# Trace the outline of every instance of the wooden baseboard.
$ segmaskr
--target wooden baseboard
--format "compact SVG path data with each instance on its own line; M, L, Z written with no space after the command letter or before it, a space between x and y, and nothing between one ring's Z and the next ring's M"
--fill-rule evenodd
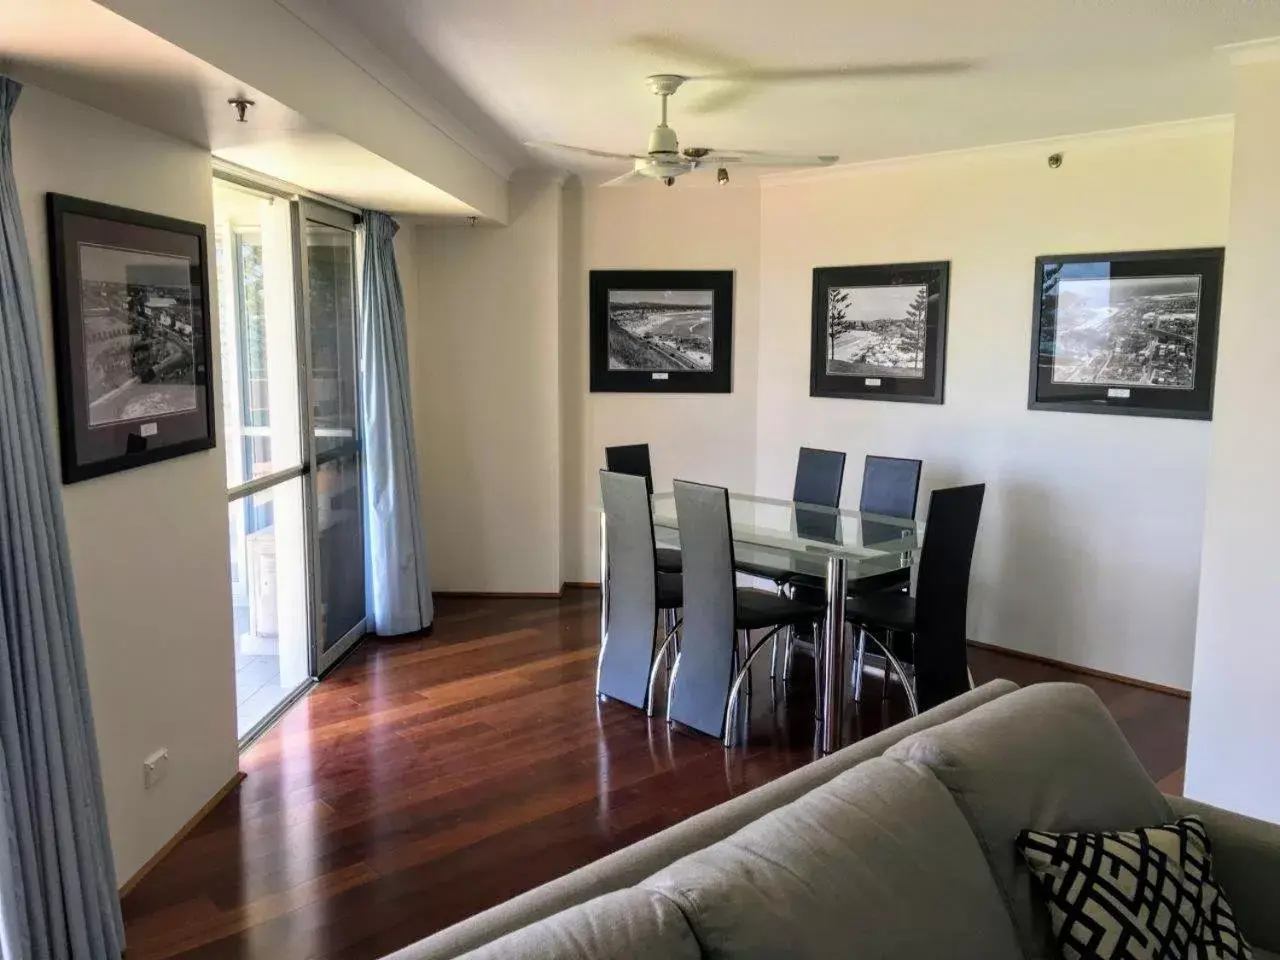
M122 899L128 895L155 866L166 856L224 799L244 781L246 774L238 770L233 777L181 827L177 833L169 840L138 870L120 887L119 895Z
M558 599L561 595L561 591L544 592L528 591L524 592L480 591L435 591L432 596L447 598L513 599Z
M556 599L562 597L566 590L588 590L600 588L600 582L580 581L565 581L560 591L550 592L524 591L434 591L432 596L448 598L511 599Z
M1112 681L1185 699L1190 699L1190 692L1182 689L1124 676L1056 659L1005 647L969 640L968 644L973 647L1068 670Z

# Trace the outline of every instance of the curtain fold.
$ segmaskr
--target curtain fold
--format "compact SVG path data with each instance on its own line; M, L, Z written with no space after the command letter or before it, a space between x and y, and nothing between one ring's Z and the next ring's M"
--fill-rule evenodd
M393 248L398 224L384 212L364 211L360 349L365 515L367 616L371 629L382 636L417 632L432 624L433 614L419 496L418 469L411 408L403 295Z
M30 264L12 165L10 120L22 85L0 76L0 956L3 960L119 958L124 939L91 710L44 378L44 361Z

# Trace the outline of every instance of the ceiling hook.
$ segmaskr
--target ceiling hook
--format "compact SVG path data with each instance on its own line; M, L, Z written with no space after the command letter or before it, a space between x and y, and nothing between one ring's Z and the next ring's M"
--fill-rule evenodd
M237 115L238 122L243 123L247 122L246 116L248 108L255 105L255 101L241 96L229 98L227 102L235 108Z

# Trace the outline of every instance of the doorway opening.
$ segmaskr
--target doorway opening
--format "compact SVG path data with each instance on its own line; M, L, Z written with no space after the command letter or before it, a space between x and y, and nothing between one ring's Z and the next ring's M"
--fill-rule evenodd
M220 309L221 363L237 696L237 727L242 744L252 740L365 632L361 461L356 358L356 216L344 210L219 175L214 179L215 247Z

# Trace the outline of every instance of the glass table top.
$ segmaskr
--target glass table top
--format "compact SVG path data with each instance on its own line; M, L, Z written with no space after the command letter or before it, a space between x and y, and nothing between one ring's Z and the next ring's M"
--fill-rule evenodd
M737 562L825 578L828 557L842 555L848 563L850 579L893 573L911 567L923 542L924 524L916 521L730 492L730 518ZM678 546L678 527L673 493L653 494L653 516L658 546Z

